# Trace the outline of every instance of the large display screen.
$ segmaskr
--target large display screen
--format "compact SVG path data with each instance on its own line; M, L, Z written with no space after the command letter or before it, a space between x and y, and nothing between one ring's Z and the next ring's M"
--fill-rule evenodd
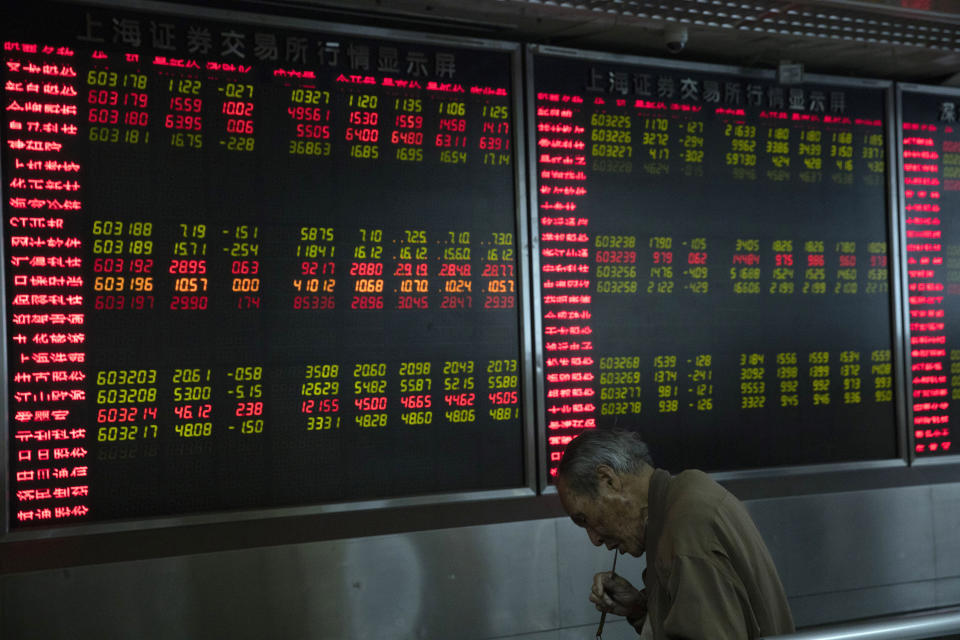
M222 20L222 14L176 15L56 4L21 3L4 11L2 157L10 528L242 508L311 504L526 486L527 482L520 386L523 364L514 101L516 46L320 27L304 22Z
M815 81L780 86L772 74L745 75L714 67L699 68L534 49L532 56L537 210L540 343L543 360L541 416L550 475L554 474L565 445L583 429L620 427L638 430L650 444L657 464L672 469L698 467L710 471L889 458L897 456L889 237L890 195L886 163L888 86L882 83L841 84Z
M960 226L950 215L960 204L960 130L958 126L959 92L937 93L902 91L900 99L902 123L901 140L902 144L903 214L908 283L912 427L913 452L918 458L957 453L952 447L951 417L956 417L954 400L960 399L960 327L951 321L960 315Z

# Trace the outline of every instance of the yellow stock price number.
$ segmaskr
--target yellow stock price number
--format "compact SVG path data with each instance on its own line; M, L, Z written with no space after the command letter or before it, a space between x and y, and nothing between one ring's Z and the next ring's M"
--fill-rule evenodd
M150 424L148 425L130 425L104 426L98 428L97 437L97 442L115 442L130 441L140 439L157 438L158 428L156 424Z
M360 415L355 416L355 423L362 428L370 428L385 427L387 423L387 413L365 413Z
M319 364L317 365L307 365L306 374L306 379L325 379L338 377L339 373L339 365L335 364Z
M614 115L603 113L592 113L590 124L594 126L616 128L630 128L631 124L630 117L625 115Z
M194 401L209 400L212 395L212 388L209 386L191 386L179 387L172 388L175 402L189 402Z
M332 147L330 142L322 141L296 140L290 140L288 147L288 154L292 155L315 156L330 156Z
M307 430L319 431L324 430L339 429L341 422L340 416L330 415L323 415L321 416L310 416L307 421L308 423Z
M225 142L227 150L233 151L248 152L254 151L255 145L255 138L251 136L229 136Z
M335 396L339 394L340 388L339 382L335 380L312 380L303 384L301 388L301 395L306 396Z
M471 408L472 409L458 409L445 411L444 414L447 421L453 423L457 423L474 422L476 419L475 410Z
M180 436L186 438L207 437L212 435L212 422L195 422L189 423L178 424L174 426L175 432Z
M297 88L292 90L290 101L296 103L300 104L323 105L330 104L330 95L329 91L312 89Z
M433 411L423 411L421 412L410 412L401 414L401 420L408 425L414 425L431 424L433 419Z
M489 410L490 418L495 421L503 421L512 419L519 416L519 409L506 406L501 406Z
M157 389L154 387L131 387L129 388L113 388L99 389L97 393L97 404L133 404L155 402L157 397Z
M96 382L98 386L111 385L116 385L121 386L130 385L153 384L157 381L157 371L154 369L126 369L124 370L102 370L98 372Z

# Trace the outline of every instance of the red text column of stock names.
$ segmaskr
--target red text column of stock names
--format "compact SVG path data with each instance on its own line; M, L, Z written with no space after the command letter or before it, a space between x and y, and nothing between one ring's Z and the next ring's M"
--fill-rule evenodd
M592 332L589 219L578 213L578 202L587 192L585 127L578 123L583 97L540 92L537 96L537 161L539 198L538 205L541 280L547 435L550 455L549 474L555 476L563 448L574 436L571 431L596 427L595 382Z
M79 132L77 73L72 49L21 42L4 42L4 62L7 79L4 86L4 105L9 125L6 148L10 198L4 205L10 241L6 248L10 277L10 352L12 467L13 496L12 517L19 521L63 520L88 514L86 430L82 413L76 409L85 399L85 341L80 223L81 201L80 166L70 152Z

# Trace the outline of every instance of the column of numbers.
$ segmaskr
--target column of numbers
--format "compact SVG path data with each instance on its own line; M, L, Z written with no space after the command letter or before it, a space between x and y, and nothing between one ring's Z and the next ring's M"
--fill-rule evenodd
M757 126L738 123L727 123L724 128L724 135L729 141L729 148L725 155L725 164L731 168L731 172L734 179L743 180L756 180L757 152Z
M804 243L805 260L804 279L802 291L805 294L819 295L826 293L826 287L825 252L824 242L820 240L811 240Z
M488 400L491 406L489 410L489 418L495 421L501 421L519 418L519 370L517 360L513 359L487 360L487 380Z
M886 169L884 160L885 156L885 138L883 134L879 133L863 134L862 142L861 155L862 161L866 164L867 174L864 179L867 184L876 185L880 184Z
M776 374L778 387L779 407L799 407L799 360L796 352L781 352L776 354Z
M394 147L394 155L397 160L403 162L414 162L418 163L423 161L424 128L423 105L422 99L411 97L396 97L394 101L394 115L393 128L390 134L390 140Z
M804 129L799 132L799 143L797 149L801 169L798 175L804 183L821 183L823 166L822 155L822 130Z
M306 430L311 431L327 431L340 428L341 424L339 392L340 394L340 365L332 363L317 363L306 366L300 394L301 398L300 411L306 418Z
M708 354L697 354L692 361L687 361L694 366L688 375L688 381L691 385L690 390L693 396L691 404L697 411L711 411L714 407L714 390L712 370L712 356Z
M808 371L814 405L827 405L831 403L830 390L830 352L822 351L817 352L811 352L808 356Z
M614 293L633 294L637 292L639 271L638 266L637 240L635 236L605 235L598 235L593 239L596 248L595 257L596 265L594 273L595 283L595 289L597 293Z
M858 351L847 350L843 351L839 354L840 370L840 377L843 388L843 404L860 404L862 401L861 391L862 387L860 355Z
M358 243L354 246L353 255L348 274L352 282L352 290L351 309L360 310L384 309L385 272L383 249L383 229L361 228L359 232Z
M642 400L643 391L642 376L640 369L640 358L633 356L615 356L600 359L600 415L608 415L617 416L630 414L639 415L643 407Z
M667 236L654 236L649 239L648 244L651 251L651 260L645 292L655 294L671 294L674 290L674 262L673 239Z
M478 146L482 154L483 164L495 166L509 165L511 156L510 149L510 135L509 108L505 105L484 104L482 108L481 118L481 134L478 142Z
M681 135L679 141L683 148L683 153L681 158L683 175L691 177L698 177L703 175L703 166L705 154L704 150L705 142L703 121L696 120L679 124Z
M287 143L288 154L300 156L331 156L331 128L330 91L311 88L292 88L287 109L287 113L293 126L291 136Z
M223 235L228 238L230 244L222 249L230 257L231 289L234 295L235 308L242 309L260 309L260 290L261 286L259 253L260 249L260 232L259 227L250 225L240 225L223 230Z
M708 263L709 257L707 239L703 237L695 237L690 240L687 248L686 259L687 265L682 274L688 278L688 282L684 285L684 289L694 294L705 294L709 292L709 268Z
M733 293L738 294L759 294L761 270L760 265L760 240L756 238L737 238L730 270L730 278L733 283Z
M631 118L626 115L618 115L603 113L592 113L590 121L591 127L590 133L591 143L592 171L604 173L632 173L633 138Z
M604 416L639 415L642 409L642 383L641 360L639 356L614 356L600 358L599 363L600 414Z
M887 242L872 242L868 243L869 265L867 271L866 293L886 293L889 287L888 282L887 251Z
M154 308L154 296L153 223L140 221L94 220L92 227L93 243L92 247L94 276L93 285L95 294L94 305L95 310L148 310Z
M212 399L211 370L202 368L174 368L171 378L174 421L173 430L176 436L188 439L205 438L213 435L213 406Z
M225 135L219 140L220 146L231 152L252 152L255 148L254 125L254 84L240 82L229 82L217 89L223 96L221 103L220 113L225 122Z
M792 130L788 127L779 127L773 126L767 129L764 148L770 165L766 172L767 178L773 182L782 182L789 181L791 177L790 138Z
M179 232L172 248L173 258L169 261L168 274L172 277L173 293L169 306L170 310L181 310L185 311L204 310L208 308L207 241L207 225L181 223L177 226Z
M414 425L431 424L433 420L433 406L431 374L432 363L428 361L401 362L398 372L401 396L400 401L403 408L401 419L405 425Z
M434 145L440 152L440 162L447 164L466 164L468 160L466 126L466 103L458 101L442 101L437 104L437 132L434 138Z
M794 266L794 244L792 240L774 240L770 246L774 254L774 265L772 271L772 279L770 284L769 293L773 295L792 295L795 290L794 280L796 273Z
M827 133L829 165L832 170L830 179L837 184L853 184L853 133L849 131L835 131Z
M121 72L92 69L87 73L87 121L89 125L88 139L92 142L120 143L133 145L149 143L149 95L147 90L148 80L146 75L134 72Z
M405 229L394 259L395 297L397 309L429 309L429 269L427 235L424 229Z
M845 294L850 295L858 293L856 243L852 241L842 241L834 243L834 249L836 256L838 268L836 273L837 279L833 287L834 294Z
M298 229L298 242L295 253L297 260L297 275L291 281L293 292L292 308L296 310L325 310L335 308L336 268L334 260L336 249L334 244L335 236L333 227L304 226Z
M444 361L442 372L443 378L443 394L444 418L451 423L475 422L476 418L476 382L474 362L469 360Z
M165 130L169 132L169 146L177 148L190 149L201 149L203 145L203 99L201 95L203 83L199 78L169 78L168 85L168 101L163 123Z
M448 309L465 309L472 308L472 296L471 235L470 231L448 231L445 239L441 244L442 255L438 257L439 263L438 280L442 296L441 308Z
M387 426L388 416L386 412L388 406L387 387L387 363L359 363L354 366L352 374L353 380L354 406L356 413L354 419L356 426L364 428L375 428Z
M348 123L345 129L344 137L348 145L348 154L351 158L363 160L379 159L380 155L379 141L380 137L380 121L378 109L379 105L379 98L376 94L352 93L347 96L347 117Z
M740 405L742 409L760 409L765 407L766 379L766 359L763 353L744 353L740 355L739 388L741 401Z
M227 377L231 379L232 387L227 392L233 403L231 422L228 428L232 430L236 430L244 436L263 433L265 409L263 397L264 371L263 367L258 365L244 365L235 367L227 373Z
M659 355L654 357L653 366L654 364L653 380L657 393L657 408L659 413L673 413L679 410L678 360L676 355Z
M141 440L155 440L158 434L157 417L157 387L158 375L155 369L98 370L96 377L96 404L97 442L133 442Z
M871 376L873 381L874 395L875 402L892 402L893 398L892 356L890 350L875 350L871 352Z
M642 128L641 143L643 151L641 155L644 161L643 166L645 173L652 175L664 175L669 173L670 145L669 119L660 117L643 117L642 122Z
M481 289L484 295L484 309L513 309L516 305L516 282L513 232L492 232L489 240L486 244L486 250L481 259L483 269L480 275L483 283ZM589 265L584 266L589 272Z

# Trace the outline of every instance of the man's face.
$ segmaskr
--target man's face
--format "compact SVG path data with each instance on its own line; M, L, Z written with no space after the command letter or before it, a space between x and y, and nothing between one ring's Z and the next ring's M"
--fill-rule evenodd
M575 524L585 529L592 543L597 546L604 545L609 548L638 557L645 551L645 534L647 510L646 496L636 495L631 486L611 470L610 473L598 473L598 496L592 497L569 489L561 476L556 483L562 505Z

